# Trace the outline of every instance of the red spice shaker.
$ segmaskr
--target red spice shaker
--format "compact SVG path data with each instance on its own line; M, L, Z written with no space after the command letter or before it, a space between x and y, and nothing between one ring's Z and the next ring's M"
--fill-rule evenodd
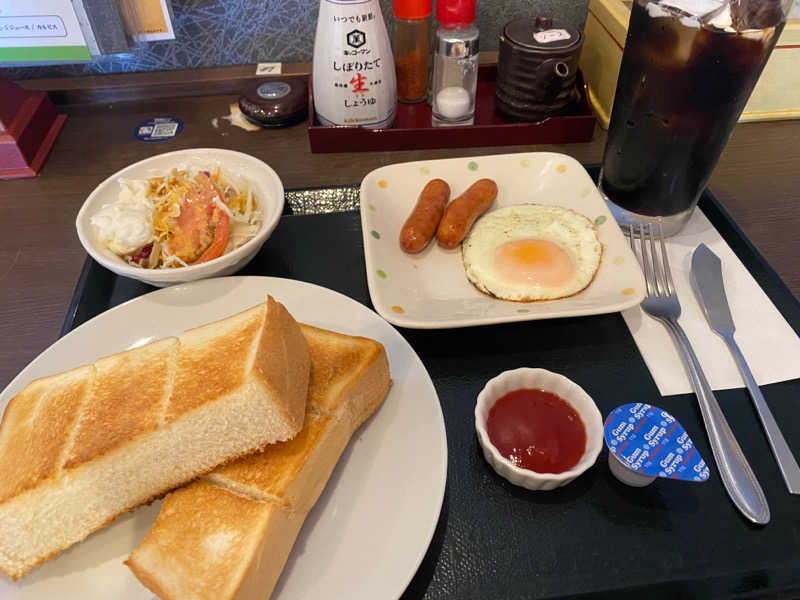
M395 39L394 50L396 70L398 101L409 103L421 102L427 98L427 76L429 60L430 18L432 12L432 0L392 0L392 11L395 18Z

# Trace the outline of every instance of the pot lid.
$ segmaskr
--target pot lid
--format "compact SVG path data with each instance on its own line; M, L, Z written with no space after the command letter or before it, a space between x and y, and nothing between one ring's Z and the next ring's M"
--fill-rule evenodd
M570 49L582 43L583 34L577 29L553 20L548 17L523 17L510 22L503 28L503 37L512 44L534 51L539 51L548 53L559 52Z

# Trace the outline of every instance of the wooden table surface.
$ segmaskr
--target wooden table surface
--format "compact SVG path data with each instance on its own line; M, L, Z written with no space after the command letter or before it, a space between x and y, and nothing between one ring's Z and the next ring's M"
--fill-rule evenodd
M544 150L566 153L587 164L600 162L606 134L598 128L591 143L577 144L366 153L311 154L305 126L299 125L288 129L248 132L223 124L214 128L212 120L228 113L233 96L212 96L94 105L76 105L59 108L70 116L38 178L0 182L0 207L3 213L0 229L0 390L34 357L56 340L86 256L74 229L74 218L86 197L104 178L133 162L158 153L193 147L220 147L246 152L267 162L277 171L287 189L357 183L372 169L392 163L413 160ZM710 188L796 296L800 295L800 244L797 231L800 190L800 120L738 125L712 177ZM136 125L150 117L174 114L186 123L182 133L170 141L152 144L137 141L132 134Z

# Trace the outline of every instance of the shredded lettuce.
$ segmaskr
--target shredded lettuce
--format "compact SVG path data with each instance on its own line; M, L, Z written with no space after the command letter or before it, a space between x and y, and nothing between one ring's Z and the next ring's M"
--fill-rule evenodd
M190 265L169 250L169 241L174 232L187 195L195 184L194 177L200 172L213 173L212 178L221 194L212 198L214 205L228 216L231 224L226 253L238 248L254 237L263 224L263 216L253 195L251 181L237 175L224 173L220 168L205 169L193 168L175 168L165 174L157 174L142 180L119 179L119 183L133 192L139 192L152 204L153 246L150 254L141 264L132 262L133 257L139 255L144 246L120 256L130 264L145 268L176 268Z

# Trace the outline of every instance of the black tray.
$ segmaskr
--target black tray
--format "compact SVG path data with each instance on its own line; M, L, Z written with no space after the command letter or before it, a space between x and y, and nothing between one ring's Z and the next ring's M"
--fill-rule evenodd
M800 597L800 497L789 496L744 388L716 394L769 500L773 520L765 528L748 525L729 500L713 465L709 482L697 484L660 480L640 490L621 485L609 472L604 449L594 467L568 486L551 492L529 492L498 477L483 458L472 423L475 398L486 381L504 369L535 365L568 375L592 395L604 416L616 405L641 400L666 408L684 425L703 456L713 463L694 395L661 397L619 313L596 316L447 330L400 330L422 359L435 384L443 410L448 440L449 465L444 505L434 539L404 598L508 600L575 596L641 598L714 597ZM296 278L337 290L371 307L366 281L359 214L353 210L328 214L286 215L256 258L240 273ZM800 331L800 304L708 191L699 205L793 327ZM82 271L62 334L109 308L154 289L144 284L114 275L89 259ZM761 388L791 447L800 456L800 420L797 415L800 379ZM325 192L352 198L352 187Z

